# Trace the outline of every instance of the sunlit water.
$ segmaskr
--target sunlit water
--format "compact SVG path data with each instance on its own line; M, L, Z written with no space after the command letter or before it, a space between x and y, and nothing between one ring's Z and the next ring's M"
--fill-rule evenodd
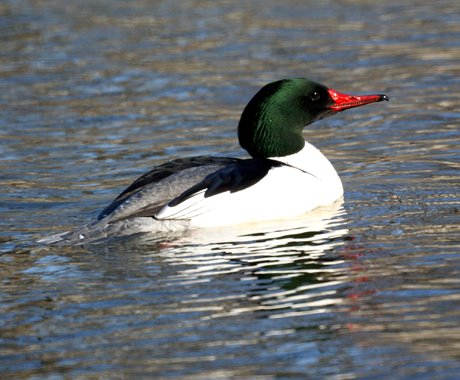
M289 378L456 379L460 371L460 187L459 183L460 7L457 1L324 1L318 2L276 1L81 1L77 2L12 0L0 3L0 253L0 372L3 378L92 378L279 379ZM346 93L387 93L391 101L353 110L310 126L304 135L332 160L345 184L345 201L291 221L197 232L160 242L153 236L140 236L87 247L46 247L34 243L38 238L79 226L92 218L131 181L154 165L173 158L202 154L242 155L234 133L241 109L258 88L271 80L305 75Z

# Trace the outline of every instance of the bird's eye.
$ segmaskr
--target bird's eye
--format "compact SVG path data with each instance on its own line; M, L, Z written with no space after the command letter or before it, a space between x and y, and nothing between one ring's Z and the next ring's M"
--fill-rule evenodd
M312 101L315 101L319 99L320 98L320 94L316 91L314 91L310 93L309 96Z

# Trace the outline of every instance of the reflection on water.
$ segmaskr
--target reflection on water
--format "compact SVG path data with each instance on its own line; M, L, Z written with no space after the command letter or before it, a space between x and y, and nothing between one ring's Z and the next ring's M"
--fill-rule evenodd
M196 231L178 241L166 242L151 241L147 236L91 246L91 256L72 251L74 247L61 247L67 251L54 255L50 253L27 265L21 273L45 294L38 300L24 300L34 311L33 323L24 320L19 324L27 335L37 337L31 348L32 353L40 346L42 360L53 358L54 363L49 366L65 367L68 362L60 352L71 347L73 358L70 365L90 364L98 374L110 373L96 367L97 360L105 360L104 345L97 342L110 340L111 344L122 344L128 338L136 355L136 365L151 366L156 374L180 374L193 363L195 368L208 368L206 376L210 376L217 355L232 358L230 367L242 375L256 363L293 357L294 362L299 356L310 355L318 350L315 336L322 333L318 330L322 319L335 312L334 308L344 302L343 298L349 287L347 277L348 259L337 254L336 248L346 244L347 232L344 211L340 203L294 221L260 226L258 231L241 235L241 229L207 236L201 231ZM25 363L15 352L14 331L3 352L13 361L6 366L11 372ZM3 307L4 315L18 320L25 305L19 307ZM258 357L251 358L252 353L273 340L281 343L279 348L269 348ZM110 360L110 368L128 364L126 355L115 355ZM308 334L299 333L300 326L313 331ZM298 318L306 318L299 326L294 320ZM86 347L98 347L88 352Z
M340 280L331 280L332 274L336 275L345 268L343 259L333 256L328 258L327 254L333 252L336 247L343 244L348 230L344 227L343 210L338 204L332 207L325 207L304 217L286 222L268 223L264 225L258 225L258 231L245 234L236 226L233 231L205 231L201 230L195 231L188 238L180 240L161 250L160 255L169 265L185 267L174 275L170 280L191 284L209 281L214 277L231 275L238 276L240 281L257 282L258 286L246 295L248 303L255 303L251 306L238 307L227 310L223 307L208 317L227 316L247 312L270 310L270 318L277 317L273 312L277 310L284 316L288 310L300 313L309 312L319 304L325 305L339 303L339 299L324 300L325 295L335 295L334 287L340 284ZM326 275L330 280L321 279ZM323 310L314 310L320 314ZM193 245L186 241L193 241Z
M313 2L257 0L245 3L199 0L172 2L97 0L79 2L12 0L0 4L0 108L0 279L0 371L2 377L163 378L208 379L344 378L455 379L460 371L459 343L460 293L458 144L460 88L460 32L457 1L369 2L365 1ZM348 93L387 93L392 100L383 107L371 106L319 122L305 130L305 135L333 161L345 184L345 202L288 222L221 229L197 230L167 241L146 235L85 247L39 247L33 242L40 237L76 228L89 220L132 180L156 164L175 158L201 154L241 156L234 131L243 106L260 86L277 78L306 76Z

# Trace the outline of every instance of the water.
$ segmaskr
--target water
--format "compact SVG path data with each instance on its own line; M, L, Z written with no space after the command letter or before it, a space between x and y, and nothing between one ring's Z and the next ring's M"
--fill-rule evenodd
M4 378L91 378L278 379L293 378L456 379L460 370L460 268L459 199L460 8L457 1L318 2L276 1L231 2L227 1L81 1L77 2L12 0L0 3L0 176L0 273L0 372ZM346 93L387 93L392 101L353 110L310 126L304 134L333 161L345 184L345 202L283 224L200 232L161 242L146 236L90 247L45 247L34 243L38 238L83 224L94 216L133 179L156 164L175 158L201 154L242 155L234 133L240 112L255 90L271 80L305 75Z

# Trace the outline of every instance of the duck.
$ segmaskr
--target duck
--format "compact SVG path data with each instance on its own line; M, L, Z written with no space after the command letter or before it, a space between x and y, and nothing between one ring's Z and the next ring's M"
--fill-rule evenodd
M377 102L390 100L385 94L361 95L348 95L306 78L287 78L266 84L252 98L242 112L237 129L240 146L250 154L248 158L201 156L175 159L155 167L138 178L101 211L95 220L76 230L56 235L42 241L48 243L64 241L71 243L82 243L145 232L162 233L198 228L211 228L293 218L334 202L344 196L342 181L330 161L315 147L303 138L303 128L314 122L346 110Z

